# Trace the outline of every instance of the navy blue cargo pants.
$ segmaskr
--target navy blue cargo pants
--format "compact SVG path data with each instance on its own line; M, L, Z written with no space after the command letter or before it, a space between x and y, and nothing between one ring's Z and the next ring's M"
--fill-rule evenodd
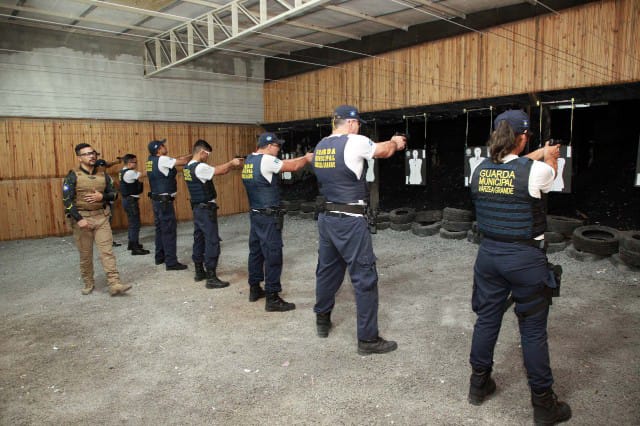
M140 221L139 198L130 196L127 197L122 197L122 204L125 211L127 215L128 223L128 241L131 243L139 243Z
M470 358L471 366L477 369L490 370L493 365L493 355L500 328L506 302L510 291L515 299L527 300L533 298L530 302L520 304L516 302L515 313L529 312L544 300L534 296L540 294L551 278L545 253L540 249L516 243L499 242L485 238L481 242L474 268L474 277L472 301L472 309L478 315L474 330ZM529 316L518 318L524 362L531 389L537 393L552 387L553 379L550 364L547 337L547 321L549 306Z
M203 263L207 270L216 271L220 254L220 239L218 230L217 213L217 206L213 205L205 208L197 206L193 207L194 227L194 238L192 256L193 263Z
M275 216L262 214L251 210L250 217L250 227L249 246L248 269L249 271L248 282L250 286L259 285L261 281L265 281L265 292L270 293L279 293L282 289L280 280L283 264L283 250L282 232L279 228L279 218Z
M177 222L173 203L169 202L153 200L152 204L154 216L155 232L155 258L156 262L165 262L166 266L175 266L178 262L176 253L177 249Z
M373 251L371 236L368 229L367 222L364 217L345 216L340 217L332 216L326 213L320 213L318 219L319 242L318 261L316 272L316 303L314 307L314 313L326 313L332 311L335 303L335 296L343 281L347 267L354 288L357 311L357 335L359 340L375 340L378 336L378 325L377 321L378 309L378 277L376 269L376 258Z

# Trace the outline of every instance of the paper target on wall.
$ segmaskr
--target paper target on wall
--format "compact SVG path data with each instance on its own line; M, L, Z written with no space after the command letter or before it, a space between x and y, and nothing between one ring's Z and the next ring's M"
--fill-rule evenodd
M560 156L557 162L557 172L556 177L553 183L551 191L554 192L571 193L572 173L572 150L571 146L563 146L560 147Z
M640 141L639 139L638 146L637 156L636 165L635 185L635 186L640 188Z
M406 183L408 185L426 185L426 164L425 160L426 156L426 149L414 149L412 150L407 150L406 155L405 169Z
M467 147L465 151L464 170L464 185L469 187L471 180L474 171L478 165L487 159L488 155L488 146L476 146L474 147Z

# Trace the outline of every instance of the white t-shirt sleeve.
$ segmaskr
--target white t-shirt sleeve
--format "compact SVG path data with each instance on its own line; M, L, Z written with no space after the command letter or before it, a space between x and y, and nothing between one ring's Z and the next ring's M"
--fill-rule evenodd
M171 169L175 167L176 160L177 159L166 156L160 156L158 160L158 170L166 176L168 176Z
M136 182L139 178L141 173L133 170L128 170L124 173L123 178L124 182L131 184Z
M529 181L529 192L532 197L541 198L541 193L548 193L552 188L555 177L554 169L549 165L540 161L534 161L531 169Z
M283 162L279 159L277 157L266 154L264 154L261 160L260 171L262 175L268 182L272 181L273 174L279 173L283 166Z
M375 143L366 136L355 134L349 134L347 142L345 145L344 160L347 167L355 173L358 179L362 176L364 165L364 160L372 160L375 150Z
M207 164L203 163L199 163L195 169L195 174L198 179L203 183L204 183L212 179L215 173L215 168Z

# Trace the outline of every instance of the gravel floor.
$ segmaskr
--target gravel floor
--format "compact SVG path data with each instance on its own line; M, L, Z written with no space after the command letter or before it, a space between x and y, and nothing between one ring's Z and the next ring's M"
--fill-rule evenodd
M109 298L103 273L97 262L97 290L91 296L81 296L77 252L70 237L0 242L0 371L0 424L232 424L236 425L291 424L519 425L533 423L515 316L507 313L495 355L497 394L479 408L468 404L468 355L474 318L470 305L472 269L477 247L469 242L384 229L374 236L380 279L380 334L399 343L398 351L385 355L361 357L356 352L354 296L347 278L343 284L333 315L334 327L328 339L316 338L313 312L317 234L314 221L288 217L284 234L285 243L284 298L297 304L295 312L265 313L263 301L249 304L247 283L248 217L244 214L219 218L223 245L219 275L233 283L227 289L209 290L194 282L191 255L192 223L180 223L178 230L179 260L189 264L189 271L169 272L153 264L153 256L130 256L124 246L115 249L123 281L135 286L126 297ZM575 416L568 424L591 425L635 425L640 423L640 273L621 270L608 260L579 261L562 252L550 254L550 260L565 267L561 298L555 299L550 317L549 334L556 393L571 404ZM144 227L142 243L153 250L153 229ZM117 232L116 239L126 244L126 232Z

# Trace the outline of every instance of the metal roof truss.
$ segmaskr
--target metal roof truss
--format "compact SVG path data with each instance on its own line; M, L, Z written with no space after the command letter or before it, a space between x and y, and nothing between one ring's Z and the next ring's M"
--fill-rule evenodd
M183 64L205 54L232 44L275 25L304 14L313 9L322 6L332 0L294 0L293 5L283 0L259 0L259 15L248 10L242 3L246 0L235 0L229 3L177 26L150 39L145 42L145 76L150 77L177 65ZM272 6L278 9L277 13L270 16L268 8Z

